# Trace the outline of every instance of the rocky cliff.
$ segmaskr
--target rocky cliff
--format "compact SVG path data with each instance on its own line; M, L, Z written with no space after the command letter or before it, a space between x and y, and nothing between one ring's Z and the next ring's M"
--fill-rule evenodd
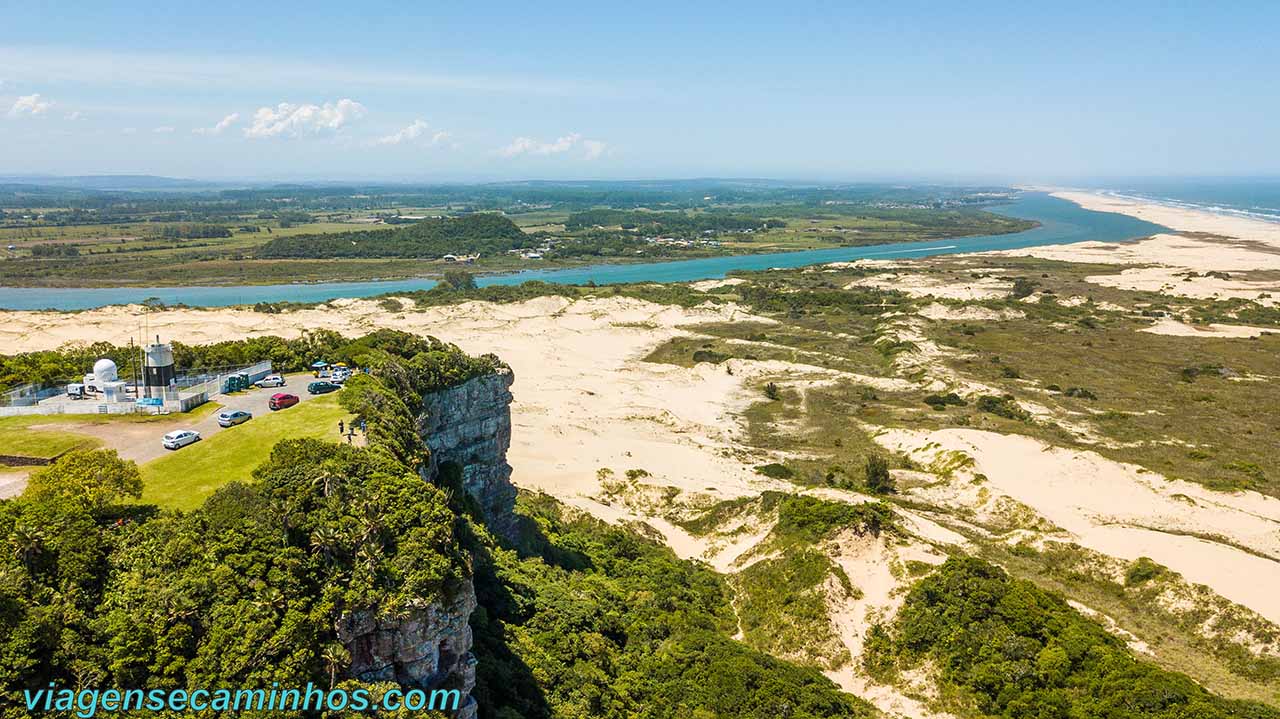
M454 387L429 394L423 398L423 413L419 418L419 432L431 451L430 463L426 470L427 479L434 480L452 464L452 471L460 471L462 489L479 505L488 527L498 535L512 537L515 529L514 507L516 491L510 480L512 469L505 459L511 440L510 388L515 378L508 368L497 373L476 378Z
M369 612L352 612L341 619L337 633L351 657L348 675L367 681L394 681L402 686L436 690L459 690L463 696L457 719L472 719L478 710L471 693L476 679L469 617L477 606L473 585L468 581L458 590L434 603L424 603L397 617L382 616ZM509 537L515 529L514 505L516 492L510 480L512 470L505 457L511 441L510 390L514 377L508 368L497 373L475 378L455 387L425 395L417 430L431 452L430 463L422 470L425 481L440 482L442 474L456 473L447 481L456 482L477 503L490 530Z
M443 601L412 607L400 616L381 616L369 611L353 612L343 616L337 627L338 636L352 658L348 674L365 682L393 681L406 688L414 687L430 690L457 690L461 693L460 707L455 716L459 719L470 719L475 716L477 708L471 693L475 683L475 659L471 653L472 637L469 619L477 604L472 583L468 581Z

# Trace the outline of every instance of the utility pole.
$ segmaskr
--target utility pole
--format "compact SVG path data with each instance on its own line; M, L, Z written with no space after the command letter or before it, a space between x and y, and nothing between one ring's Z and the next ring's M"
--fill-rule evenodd
M138 357L133 351L133 339L130 335L129 342L129 356L135 394L135 399L141 398L141 388L138 382Z

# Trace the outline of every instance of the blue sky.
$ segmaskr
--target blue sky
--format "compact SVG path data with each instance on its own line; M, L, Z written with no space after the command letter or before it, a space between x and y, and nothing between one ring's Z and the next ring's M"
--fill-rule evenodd
M1280 3L802 3L707 2L557 3L334 3L304 3L11 3L0 25L0 174L146 173L199 178L475 180L533 178L756 177L831 179L934 178L1036 182L1108 176L1280 174Z

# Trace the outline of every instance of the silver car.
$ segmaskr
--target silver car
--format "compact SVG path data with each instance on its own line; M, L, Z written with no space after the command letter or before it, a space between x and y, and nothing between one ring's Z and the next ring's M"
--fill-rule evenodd
M275 387L281 387L287 385L284 376L272 374L263 378L254 383L258 387L262 388Z
M172 431L164 435L162 442L163 447L171 450L175 450L201 440L199 433L193 430L188 430L184 429Z
M252 418L252 413L242 410L226 410L218 414L216 418L219 425L225 428L234 426L245 422Z

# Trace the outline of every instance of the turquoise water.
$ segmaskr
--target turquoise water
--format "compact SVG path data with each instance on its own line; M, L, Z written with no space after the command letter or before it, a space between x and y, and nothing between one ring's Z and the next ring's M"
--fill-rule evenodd
M1041 226L1022 233L971 237L919 243L900 243L857 248L843 248L626 265L599 265L573 269L535 270L476 278L479 285L510 285L535 280L565 284L691 281L724 277L729 271L793 267L866 258L886 259L1009 249L1092 240L1123 241L1166 231L1164 227L1123 215L1085 210L1072 203L1040 193L1027 193L1013 203L992 208L1001 214L1040 221ZM318 302L336 298L373 296L386 293L428 289L436 283L426 278L394 281L204 287L98 288L43 289L29 288L0 288L0 308L74 310L137 302L153 297L168 303L196 306L223 306L264 302Z

